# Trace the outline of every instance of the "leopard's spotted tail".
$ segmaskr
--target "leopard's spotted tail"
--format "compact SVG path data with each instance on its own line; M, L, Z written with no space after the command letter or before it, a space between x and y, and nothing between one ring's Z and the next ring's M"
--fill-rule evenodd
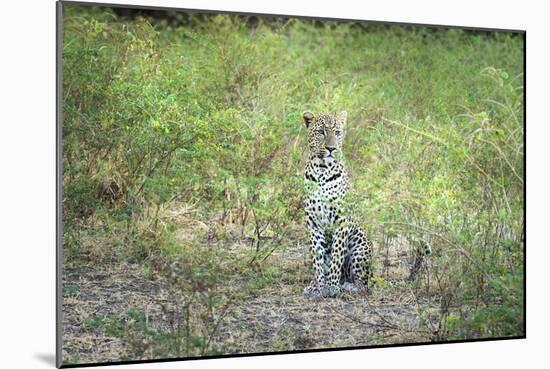
M420 269L424 268L426 266L426 262L428 258L432 253L432 248L430 243L425 240L420 240L418 246L414 249L413 262L410 271L409 279L411 280L415 278Z

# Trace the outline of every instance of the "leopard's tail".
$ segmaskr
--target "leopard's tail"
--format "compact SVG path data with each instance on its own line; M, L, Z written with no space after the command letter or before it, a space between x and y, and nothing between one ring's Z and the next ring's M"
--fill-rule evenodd
M414 250L413 256L413 260L412 265L410 269L409 279L411 280L415 278L420 270L426 267L427 260L432 253L432 249L431 245L428 241L424 240L420 240Z

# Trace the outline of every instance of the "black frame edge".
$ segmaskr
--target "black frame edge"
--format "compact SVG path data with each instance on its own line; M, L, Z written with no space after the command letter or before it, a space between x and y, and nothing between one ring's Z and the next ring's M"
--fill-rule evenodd
M61 127L62 115L61 97L62 81L62 52L63 30L63 3L57 0L56 5L56 92L56 159L56 257L56 353L55 357L56 367L61 367L62 363L62 342L63 338L62 309L62 262L63 258L62 249L62 237L63 233L62 224L62 158L61 154L62 146L62 131Z
M465 343L477 343L526 339L525 335L520 336L501 337L491 338L484 338L465 340L458 340L429 342L405 343L380 345L349 347L345 347L325 348L306 350L267 352L221 355L175 358L154 359L142 360L107 362L92 363L72 364L63 365L59 368L76 368L102 366L125 365L129 365L149 363L178 362L201 360L250 357L297 354L313 354L321 352L334 352L343 351L362 350L379 349L399 347L412 347L421 346L444 345L460 344Z
M147 5L118 4L107 2L89 2L66 0L59 0L59 2L78 6L91 6L110 7L147 10L172 11L193 12L236 15L247 16L263 16L286 17L290 17L298 19L329 21L363 22L377 24L404 26L414 26L438 28L444 28L463 29L472 31L489 32L525 33L527 30L468 26L464 26L437 24L388 21L364 19L326 17L285 14L265 13L260 13L241 11L236 11L209 9L200 9Z
M523 255L524 261L523 280L524 284L523 289L523 305L524 309L523 316L523 326L525 339L527 336L527 297L526 299L527 291L527 283L526 285L527 270L527 215L527 148L527 85L526 71L527 67L527 54L526 50L527 46L527 34L526 30L523 34L523 131L523 142L524 146L523 150L524 158L524 176L523 174L524 184L523 202L524 210L524 235L523 233L524 241L524 248Z

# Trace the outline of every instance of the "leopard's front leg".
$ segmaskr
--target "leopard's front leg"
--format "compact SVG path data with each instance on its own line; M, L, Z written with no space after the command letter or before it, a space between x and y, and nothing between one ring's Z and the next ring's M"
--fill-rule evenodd
M344 258L346 243L350 231L347 226L341 225L335 232L333 239L331 250L332 253L330 267L328 273L326 286L322 291L323 296L328 297L334 297L338 295L341 289L340 284L342 269Z
M312 259L315 276L309 286L305 288L303 292L305 296L318 297L323 296L323 290L325 289L327 282L326 277L328 268L329 266L325 263L327 250L326 249L327 244L323 230L312 222L308 223L310 234L310 254Z

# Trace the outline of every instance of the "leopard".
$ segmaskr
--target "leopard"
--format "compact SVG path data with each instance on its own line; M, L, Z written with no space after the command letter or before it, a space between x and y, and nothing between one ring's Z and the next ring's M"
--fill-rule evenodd
M357 222L348 195L351 186L342 151L347 120L347 112L314 114L308 111L303 113L303 119L308 131L309 156L305 166L304 175L305 188L304 205L305 221L309 235L309 251L313 265L314 277L302 294L309 297L333 298L345 291L356 293L368 292L369 285L373 277L371 265L372 263L373 245Z

